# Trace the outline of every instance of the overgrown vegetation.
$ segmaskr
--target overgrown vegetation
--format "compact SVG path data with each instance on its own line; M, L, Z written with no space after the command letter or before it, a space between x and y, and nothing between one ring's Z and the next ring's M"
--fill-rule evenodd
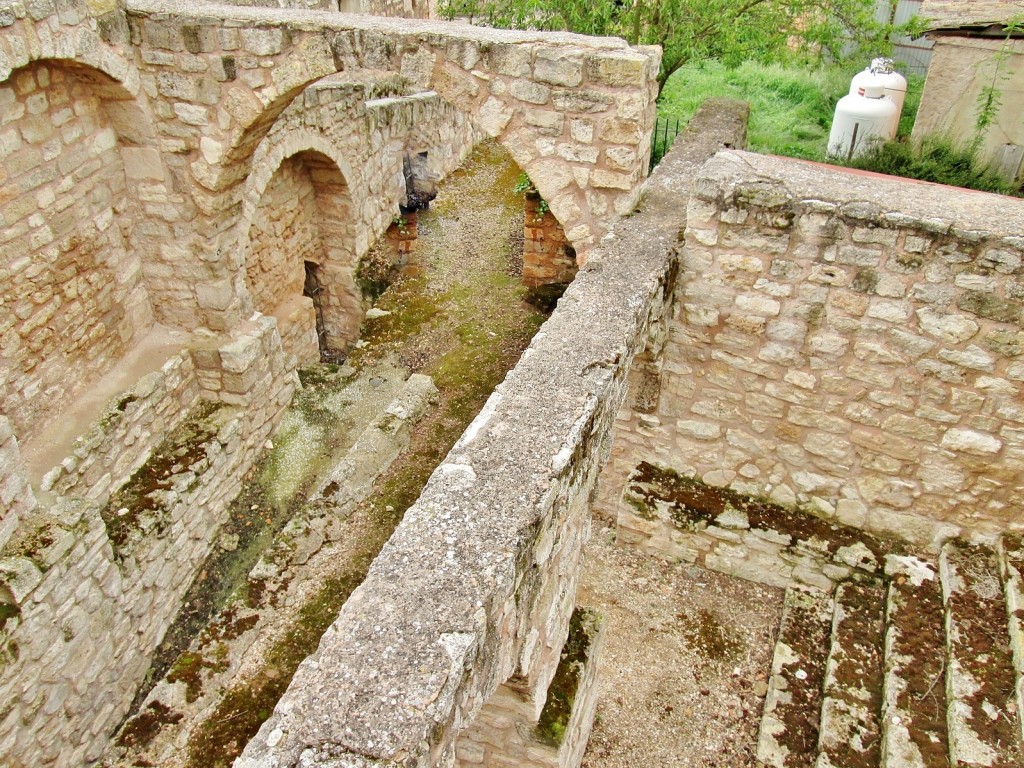
M877 21L875 0L656 0L488 0L441 0L439 11L446 19L465 18L475 23L505 28L572 31L597 36L621 36L633 44L658 44L664 49L657 81L662 88L674 72L689 63L714 59L733 66L748 61L820 64L854 52L876 55L889 52L894 34L919 35L923 25L917 17L901 25Z
M847 93L850 81L858 66L840 66L809 69L804 67L746 62L736 67L728 67L716 60L691 63L682 68L670 79L659 98L658 117L679 118L685 124L707 98L721 97L742 99L750 103L751 113L748 131L748 146L752 151L819 161L824 161L827 139L836 103ZM918 76L911 76L899 132L901 136L909 135L915 118L924 80Z
M906 142L889 142L875 146L864 154L844 163L849 167L880 173L1007 195L1022 195L1020 182L1009 181L999 174L995 167L983 157L979 148L972 144L958 144L950 139L929 135L920 141Z

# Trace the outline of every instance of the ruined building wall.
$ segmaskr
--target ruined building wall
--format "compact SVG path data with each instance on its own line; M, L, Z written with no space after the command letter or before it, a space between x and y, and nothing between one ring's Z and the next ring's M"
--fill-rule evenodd
M375 85L331 78L310 88L284 111L254 153L254 171L246 183L240 227L246 231L241 246L256 309L277 315L286 349L308 362L316 357L316 342L309 339L314 317L312 299L302 299L302 259L317 265L316 274L324 289L319 296L325 325L325 344L332 350L343 350L356 339L364 308L357 275L359 262L396 217L406 192L402 158L408 153L427 152L431 171L441 178L458 168L483 135L467 115L432 92L372 98L376 90L389 88L387 79ZM303 179L292 191L279 190L278 169L296 161L304 164ZM295 221L294 199L310 192L308 220ZM281 236L300 239L304 245L273 246Z
M19 398L66 397L139 349L139 334L156 323L181 343L166 366L122 390L32 496L19 457L35 413L4 403L0 426L0 653L0 754L17 765L79 764L95 758L126 709L162 636L212 546L229 500L293 394L295 358L285 352L276 319L255 314L245 285L244 236L251 178L297 153L313 150L332 160L359 204L355 233L334 262L350 278L357 256L386 227L398 198L392 196L401 151L437 148L438 167L453 168L480 135L500 136L535 173L538 184L560 193L553 207L565 212L579 240L594 243L606 227L605 214L635 202L644 169L641 157L626 173L613 174L597 159L604 148L633 147L643 156L657 56L617 41L478 30L287 10L217 8L216 13L157 2L41 2L0 5L0 151L6 152L0 177L5 286L14 266L32 281L40 264L68 266L46 288L74 307L80 294L98 302L73 325L59 326L69 339L84 330L103 366L65 365L60 392L21 382ZM548 537L535 540L540 560L565 564L524 584L525 611L511 599L501 604L510 622L500 664L480 667L483 694L516 666L541 686L547 675L536 660L557 657L582 537L576 524L596 468L596 455L557 469L574 515L545 521ZM256 151L300 91L341 69L400 73L423 89L435 86L443 99L360 99L359 161L348 164L307 112L265 156ZM18 87L22 73L51 67L50 58L75 74L84 100L64 123L62 109ZM15 328L1 315L5 363L40 327L52 333L64 314L54 313L33 329ZM563 413L562 430L573 446L583 445L571 426L595 413L589 406L579 414ZM532 536L532 509L522 508L523 525L502 535ZM592 128L569 136L567 113L573 113ZM51 301L35 284L11 298ZM535 123L565 128L535 144ZM595 144L583 159L566 159L577 142ZM512 643L524 647L539 639L520 663L512 659ZM422 119L437 109L436 138ZM49 363L60 351L46 347L37 358ZM630 263L626 281L647 278ZM599 215L587 210L590 198L605 206ZM309 175L317 195L321 187L318 168ZM94 261L81 242L103 249ZM186 456L166 453L184 440ZM73 232L66 227L69 209L77 213ZM518 538L495 551L515 552ZM387 156L387 167L362 160ZM76 248L73 265L59 259ZM603 375L598 366L583 385ZM60 188L64 176L78 187ZM534 455L525 437L521 451Z
M208 555L230 502L294 391L294 375L287 366L274 319L262 318L239 327L233 337L173 358L161 371L133 387L122 411L115 404L88 436L102 443L105 429L117 434L145 431L154 418L175 418L175 427L159 434L155 447L126 482L110 487L109 475L92 490L85 483L71 488L92 498L63 496L32 509L29 490L18 475L3 478L1 487L16 495L18 526L0 552L0 653L2 657L0 689L0 752L15 765L76 765L99 758L110 732L121 722L149 665L151 655L178 611L180 601ZM5 458L16 458L16 443L0 432L0 446ZM58 485L79 480L70 472L57 478ZM138 456L128 445L120 455L132 460Z
M0 87L0 238L2 249L0 260L0 347L0 378L5 379L0 405L23 440L36 434L38 423L67 404L86 383L108 370L153 321L148 296L141 278L140 259L126 244L126 180L116 132L85 72L42 61L19 70Z
M796 161L724 152L705 167L690 203L675 315L651 396L636 398L620 419L603 505L614 510L625 477L642 459L743 493L768 496L784 504L800 504L849 525L896 534L925 545L950 535L987 534L1024 527L1020 512L1024 499L1024 329L1024 204L1015 199L850 172Z
M302 293L304 278L303 261L318 260L322 245L316 219L316 200L308 169L300 158L293 157L281 164L267 188L254 215L246 264L247 282L256 310L271 315L283 297Z

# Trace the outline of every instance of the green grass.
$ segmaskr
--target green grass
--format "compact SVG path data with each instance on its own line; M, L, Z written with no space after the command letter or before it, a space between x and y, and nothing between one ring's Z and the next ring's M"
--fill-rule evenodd
M836 104L848 91L851 78L861 67L860 63L843 67L809 69L747 62L734 69L713 61L689 64L676 72L667 82L658 102L659 117L679 118L685 123L707 97L741 98L751 104L751 113L748 134L748 147L751 151L824 161L827 140ZM924 79L912 76L900 128L901 134L909 134L916 112Z

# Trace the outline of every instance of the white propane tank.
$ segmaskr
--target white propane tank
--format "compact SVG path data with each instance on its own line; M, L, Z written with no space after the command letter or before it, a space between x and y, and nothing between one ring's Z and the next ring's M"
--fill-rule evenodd
M883 82L885 95L892 99L898 108L893 123L889 140L894 139L898 130L899 121L907 92L907 79L894 70L894 63L892 59L881 57L872 60L871 65L854 76L851 81L849 94L856 95L863 86L870 83Z
M845 96L838 102L828 141L828 156L848 159L861 155L876 143L889 140L891 127L897 112L895 103L884 94L884 85L879 80L859 87L859 93Z

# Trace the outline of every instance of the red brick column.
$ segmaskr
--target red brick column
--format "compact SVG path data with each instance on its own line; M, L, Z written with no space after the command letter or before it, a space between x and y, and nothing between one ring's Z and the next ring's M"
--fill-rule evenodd
M535 192L527 192L525 196L523 273L523 283L530 288L546 285L570 283L575 276L577 269L575 250L569 243L560 224L550 212L540 195Z

